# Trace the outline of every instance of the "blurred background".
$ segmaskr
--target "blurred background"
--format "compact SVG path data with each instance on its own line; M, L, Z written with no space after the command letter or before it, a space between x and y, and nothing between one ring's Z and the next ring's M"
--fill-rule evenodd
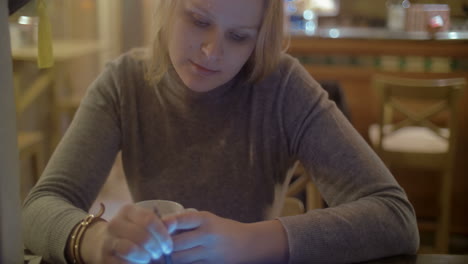
M288 51L302 62L311 75L323 84L338 89L342 108L361 135L369 142L368 127L378 119L378 99L371 87L372 76L377 73L386 73L394 76L428 78L468 77L468 0L435 1L340 0L285 0L288 30L291 35L291 43ZM37 27L35 0L10 17L10 29L14 67L14 80L17 108L21 169L21 194L23 199L34 184L66 129L87 88L102 70L106 62L135 47L146 46L151 42L153 5L152 0L47 0L47 4L52 24L56 65L51 69L39 70L36 63ZM450 252L468 254L468 97L466 92L460 99L460 112L457 118L459 133L451 195ZM435 219L438 214L438 175L436 171L401 169L391 169L414 203L419 219ZM118 157L115 166L97 201L103 201L110 206L106 216L110 217L124 203L131 201ZM430 243L433 238L434 225L421 222L420 227L423 243Z

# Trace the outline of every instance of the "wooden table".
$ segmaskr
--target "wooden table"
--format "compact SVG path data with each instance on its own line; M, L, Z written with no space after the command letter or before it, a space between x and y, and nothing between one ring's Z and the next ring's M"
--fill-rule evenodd
M399 256L381 259L376 260L368 262L364 262L364 264L468 264L468 255L423 255L417 255ZM25 254L25 264L46 264L41 257L29 255Z
M99 51L99 44L97 41L89 40L54 40L53 45L53 54L55 62L58 63L90 54ZM12 56L14 60L36 61L37 57L37 46L30 46L28 47L12 47Z
M468 255L428 255L422 254L420 255L398 256L394 257L386 258L368 262L364 262L367 264L468 264Z

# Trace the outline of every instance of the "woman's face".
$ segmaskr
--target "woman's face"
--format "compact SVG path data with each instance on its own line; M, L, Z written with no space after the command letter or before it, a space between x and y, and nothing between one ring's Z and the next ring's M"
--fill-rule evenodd
M180 78L189 89L198 92L204 92L209 91L224 84L233 78L240 70L249 58L255 47L264 9L263 0L179 0L175 12L173 24L170 28L168 44L169 54L172 63Z

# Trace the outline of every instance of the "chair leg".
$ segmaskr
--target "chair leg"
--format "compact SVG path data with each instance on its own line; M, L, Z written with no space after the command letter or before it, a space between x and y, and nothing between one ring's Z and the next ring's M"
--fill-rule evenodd
M311 181L307 183L306 187L306 191L307 211L315 209L323 208L322 198L319 192L314 184Z
M293 183L291 183L289 187L287 192L287 196L294 196L302 192L305 188L305 187L310 180L308 175L304 174L301 174L301 175L297 177Z
M451 208L451 203L452 175L451 170L448 170L443 173L442 178L442 187L439 198L439 209L440 215L438 216L438 220L435 239L435 247L437 252L447 254L449 250L450 232Z
M44 169L45 160L43 148L42 144L37 146L36 147L32 156L33 161L34 173L33 177L34 183L35 185L39 179Z

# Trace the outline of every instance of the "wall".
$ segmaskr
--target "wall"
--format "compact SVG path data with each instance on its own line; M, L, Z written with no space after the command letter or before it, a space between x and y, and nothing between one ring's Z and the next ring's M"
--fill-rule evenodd
M0 231L0 263L23 263L21 231L19 217L20 219L19 183L18 160L18 152L16 144L16 130L14 96L12 80L12 76L11 53L10 53L7 5L7 0L0 0L0 41L0 112L0 118L1 122L0 131Z

